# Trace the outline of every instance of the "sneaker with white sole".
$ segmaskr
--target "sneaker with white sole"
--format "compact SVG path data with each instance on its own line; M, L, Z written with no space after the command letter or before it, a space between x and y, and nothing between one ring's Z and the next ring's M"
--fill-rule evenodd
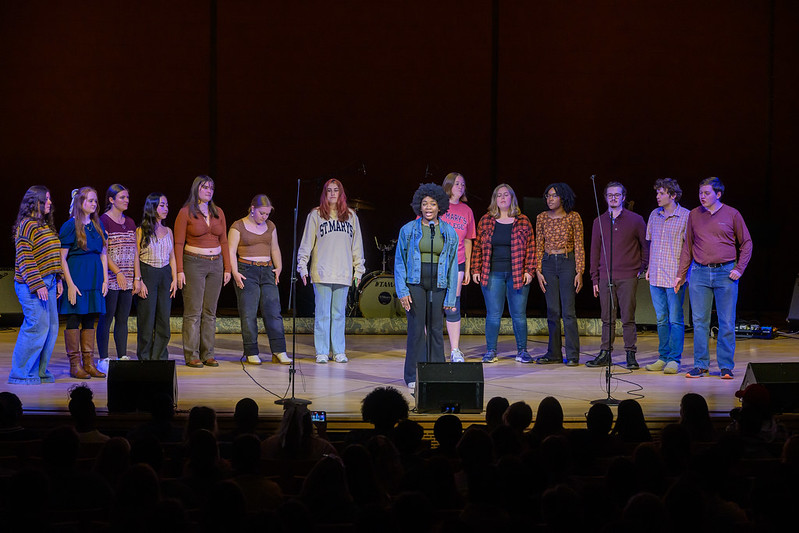
M335 362L340 363L347 363L348 359L346 355L342 353L343 354L336 354L334 358Z
M667 364L666 361L662 360L663 359L659 359L654 362L645 366L646 371L663 371Z
M327 355L320 354L316 356L316 363L323 364L329 363L329 359L328 355Z
M462 363L464 362L464 358L463 354L460 350L456 348L451 351L451 362L454 363Z
M119 356L119 360L128 361L132 359L129 356L125 355L120 357Z
M263 363L258 355L250 355L246 357L248 365L249 364L256 365L260 365Z
M679 373L679 369L680 365L677 361L669 361L671 362L667 363L663 371L665 375L666 374L675 374Z
M96 366L97 370L103 373L107 374L108 373L109 363L109 359L111 358L103 358L99 359Z

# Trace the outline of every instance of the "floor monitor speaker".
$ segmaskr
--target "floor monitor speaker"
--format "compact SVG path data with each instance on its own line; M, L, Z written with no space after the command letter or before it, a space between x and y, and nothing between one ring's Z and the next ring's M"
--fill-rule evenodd
M107 388L108 408L109 412L127 412L140 411L149 412L152 407L154 397L159 394L166 394L171 398L174 406L177 401L177 387L175 361L171 360L146 361L126 360L110 360L107 380Z
M418 363L417 370L416 395L416 408L418 413L481 413L483 409L484 387L483 367L481 363Z

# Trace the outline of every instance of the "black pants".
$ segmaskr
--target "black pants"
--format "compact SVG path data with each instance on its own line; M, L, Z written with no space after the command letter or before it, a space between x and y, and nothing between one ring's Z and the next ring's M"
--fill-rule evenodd
M404 377L406 384L416 381L417 362L445 362L443 340L443 305L447 290L436 288L437 272L438 264L433 264L431 273L431 263L421 263L421 284L408 284L412 301L410 310L406 312L408 324ZM430 315L429 321L430 327L426 329L428 322L428 308ZM428 335L431 349L428 355ZM432 298L432 303L427 303Z
M137 359L142 360L168 360L168 344L171 336L170 323L171 300L170 296L171 274L171 267L168 265L158 268L140 262L142 280L148 291L148 295L146 299L138 298L137 303Z
M97 327L97 348L99 357L103 359L108 357L109 337L112 318L114 322L114 331L113 335L115 344L117 357L127 356L128 322L133 297L132 290L109 290L105 298L106 304L106 313L99 316Z

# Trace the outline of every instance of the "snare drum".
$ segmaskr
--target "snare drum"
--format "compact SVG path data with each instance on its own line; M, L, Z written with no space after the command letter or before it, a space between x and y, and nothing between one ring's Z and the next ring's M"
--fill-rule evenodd
M359 308L363 317L368 318L387 318L406 315L396 294L395 289L394 275L380 272L372 272L364 277L359 288Z

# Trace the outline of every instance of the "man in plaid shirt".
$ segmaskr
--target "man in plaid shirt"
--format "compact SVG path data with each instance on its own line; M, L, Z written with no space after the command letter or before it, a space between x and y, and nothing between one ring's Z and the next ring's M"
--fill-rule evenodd
M649 282L651 296L657 319L657 328L659 340L659 358L653 363L644 367L650 371L662 371L666 374L678 374L684 343L684 320L683 305L686 288L684 284L676 293L673 289L679 266L680 256L684 242L689 213L687 209L678 204L682 194L680 186L675 179L657 179L654 186L658 206L650 215L647 226L646 238L650 243L650 258L646 278Z

